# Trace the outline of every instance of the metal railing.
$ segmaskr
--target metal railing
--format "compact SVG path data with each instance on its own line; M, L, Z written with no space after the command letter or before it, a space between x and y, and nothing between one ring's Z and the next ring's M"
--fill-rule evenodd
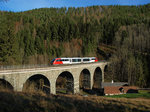
M47 64L37 64L33 65L0 65L0 70L9 70L20 69L24 69L37 68L49 67L49 65Z
M68 66L69 65L70 66L84 64L84 65L87 64L94 64L92 63L81 63L77 64L69 64L57 65L43 64L32 64L28 65L30 64L18 65L0 65L0 70L8 70L21 69L25 69L38 68L50 67L55 66ZM104 62L108 62L104 60L101 61L95 63L97 63Z

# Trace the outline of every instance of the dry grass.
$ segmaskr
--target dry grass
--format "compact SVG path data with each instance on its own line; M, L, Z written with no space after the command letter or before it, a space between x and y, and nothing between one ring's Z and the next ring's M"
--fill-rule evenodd
M108 98L95 96L85 97L77 95L48 95L48 96L40 94L29 94L25 93L7 92L0 92L0 112L45 112L90 112L150 112L150 100L148 99L144 99L138 98L134 99L118 98L117 99L113 98Z

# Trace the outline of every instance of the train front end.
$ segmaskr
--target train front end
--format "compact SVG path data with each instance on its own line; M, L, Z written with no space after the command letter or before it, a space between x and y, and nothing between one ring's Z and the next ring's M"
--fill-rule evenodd
M53 59L52 59L51 63L50 61L51 65L59 65L64 63L61 61L61 58L55 58Z

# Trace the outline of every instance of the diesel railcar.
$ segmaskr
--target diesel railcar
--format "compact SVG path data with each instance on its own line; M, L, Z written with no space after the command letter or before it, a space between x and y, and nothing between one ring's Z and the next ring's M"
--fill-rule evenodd
M83 58L79 57L78 57L64 58L66 57L62 58L64 57L60 58L55 58L51 60L53 61L49 62L53 65L67 64L73 64L86 63L98 62L98 59L95 57L81 57Z

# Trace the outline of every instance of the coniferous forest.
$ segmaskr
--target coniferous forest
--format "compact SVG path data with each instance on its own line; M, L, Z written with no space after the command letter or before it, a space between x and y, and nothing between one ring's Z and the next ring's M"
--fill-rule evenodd
M0 65L14 65L37 64L48 64L52 58L59 57L81 57L96 56L100 60L106 60L111 62L111 65L108 67L107 72L105 77L106 81L114 80L115 81L128 81L132 85L136 85L142 87L150 87L150 4L146 5L140 6L94 6L83 8L46 8L36 9L28 11L22 12L10 12L0 11Z

